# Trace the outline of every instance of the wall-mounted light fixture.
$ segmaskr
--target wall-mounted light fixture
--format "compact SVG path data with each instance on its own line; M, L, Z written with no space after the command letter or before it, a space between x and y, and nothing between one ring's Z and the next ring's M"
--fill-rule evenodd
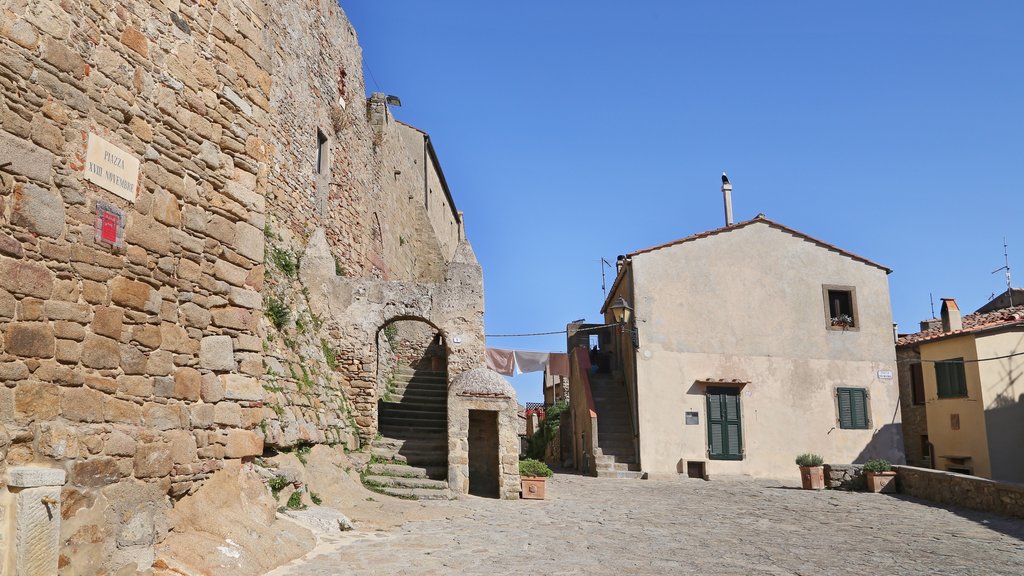
M633 310L625 300L620 295L609 307L616 322L622 327L629 330L634 348L639 348L638 332L636 326L632 322L632 316Z

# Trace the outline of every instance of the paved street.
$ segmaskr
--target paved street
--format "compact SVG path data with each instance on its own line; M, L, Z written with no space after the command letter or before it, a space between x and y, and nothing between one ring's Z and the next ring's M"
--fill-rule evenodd
M499 501L474 498L423 505L452 509L450 518L409 523L389 532L349 533L274 575L412 574L565 574L996 574L1024 574L1024 522L967 511L954 511L899 497L861 493L803 491L768 481L723 479L710 482L695 480L672 482L618 480L559 475L549 481L547 501Z

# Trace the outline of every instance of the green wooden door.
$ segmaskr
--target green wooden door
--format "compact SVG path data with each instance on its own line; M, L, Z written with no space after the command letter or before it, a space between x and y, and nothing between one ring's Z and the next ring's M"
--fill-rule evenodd
M743 456L742 452L742 436L740 416L740 397L738 388L728 387L709 387L706 392L708 405L707 409L709 458L724 460L741 460Z

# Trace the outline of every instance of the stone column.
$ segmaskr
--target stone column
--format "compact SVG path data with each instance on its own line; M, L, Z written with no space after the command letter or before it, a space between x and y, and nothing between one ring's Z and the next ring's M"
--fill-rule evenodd
M7 470L6 489L0 497L0 508L3 512L4 541L0 543L0 573L21 576L57 573L59 553L59 541L61 512L60 501L61 486L65 483L65 471L60 469L25 467L14 467Z

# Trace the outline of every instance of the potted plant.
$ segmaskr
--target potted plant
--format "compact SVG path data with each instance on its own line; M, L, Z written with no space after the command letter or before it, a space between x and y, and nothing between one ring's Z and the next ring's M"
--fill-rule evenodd
M803 489L808 490L821 490L825 489L825 485L823 467L823 458L817 454L809 453L800 454L796 459L796 463L800 468L802 484Z
M853 326L853 318L849 315L845 314L841 314L831 319L831 325L835 327L840 327L847 328Z
M545 499L545 480L553 474L550 468L544 463L535 459L525 459L519 461L519 468L521 479L521 497L524 499Z
M866 462L862 468L866 475L869 490L876 493L896 493L896 484L895 482L896 472L892 470L891 463L885 459L873 459Z

